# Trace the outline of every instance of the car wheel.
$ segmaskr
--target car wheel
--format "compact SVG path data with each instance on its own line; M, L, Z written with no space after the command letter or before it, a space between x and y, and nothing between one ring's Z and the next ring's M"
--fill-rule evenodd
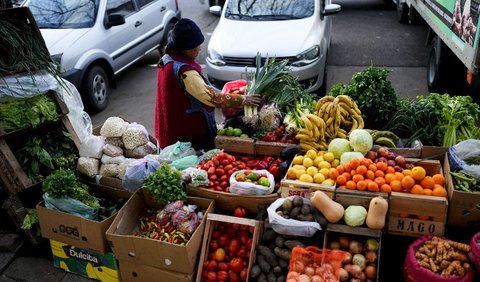
M403 3L399 0L397 0L396 7L397 20L401 23L405 23L404 24L408 23L408 17L409 9L407 4L405 3Z
M173 28L175 24L173 22L169 22L166 26L165 28L163 37L159 47L158 48L160 55L163 56L164 54L164 49L168 42L168 39L169 33Z
M219 6L223 7L223 6L225 2L224 0L209 0L209 5L210 7L215 6Z
M87 109L91 112L97 112L101 111L107 107L108 103L108 96L110 91L108 77L105 72L104 69L99 66L91 66L87 71L83 83L83 90L82 92Z

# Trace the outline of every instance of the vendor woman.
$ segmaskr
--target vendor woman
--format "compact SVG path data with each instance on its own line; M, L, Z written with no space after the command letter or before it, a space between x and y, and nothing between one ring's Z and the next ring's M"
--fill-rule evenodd
M154 122L155 134L161 148L164 148L179 141L185 142L190 140L195 149L210 149L214 147L214 139L216 132L216 125L213 113L215 107L221 108L236 107L247 105L258 106L261 102L261 98L257 95L223 94L212 88L202 74L202 68L195 60L201 50L200 46L204 41L204 37L198 26L191 20L184 18L177 22L170 33L164 55L158 64L157 83L157 90Z

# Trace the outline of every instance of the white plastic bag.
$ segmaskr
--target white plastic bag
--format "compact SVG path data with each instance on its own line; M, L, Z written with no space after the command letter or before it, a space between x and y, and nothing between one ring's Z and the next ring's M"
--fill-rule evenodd
M252 183L254 182L236 181L235 175L242 173L245 173L246 170L240 170L230 175L230 185L229 189L230 193L238 194L243 195L265 195L270 194L273 192L275 185L274 177L271 173L266 170L252 170L252 172L261 175L266 175L268 179L270 184L268 187L256 184Z
M121 118L117 117L109 117L104 123L101 128L100 131L101 136L106 137L122 137L123 134L127 128L128 124L129 123L125 121Z
M292 219L286 219L276 213L277 209L281 206L286 199L292 199L296 196L292 196L285 198L279 198L274 202L267 208L268 218L273 230L278 233L284 235L298 236L305 237L310 237L314 235L317 231L321 230L320 224L316 222L312 222L296 220ZM309 199L304 198L303 203L312 206L312 205Z
M105 142L104 138L100 136L90 135L88 135L80 145L79 151L79 155L82 157L87 157L99 159L102 157L103 153L103 148L105 144Z
M143 125L135 123L130 123L124 133L122 135L122 139L124 146L127 150L132 150L140 146L147 144L149 141L148 133L146 129Z
M153 172L159 167L160 167L160 163L154 160L147 159L143 158L129 164L126 169L125 174L122 181L122 186L127 190L132 193L142 187L144 178L148 175Z
M462 141L455 145L449 148L448 155L449 153L449 161L453 171L457 171L462 170L480 180L480 165L470 164L468 163L470 159L480 158L480 140L476 139L467 139L469 140Z
M164 162L170 163L174 161L182 158L187 156L194 155L196 154L195 150L192 146L191 142L183 142L177 141L176 143L168 146L161 150L160 154L159 155L160 159Z
M78 159L77 166L77 170L78 172L91 178L96 177L94 176L98 174L99 167L99 163L100 163L98 159L86 157L81 157Z
M112 157L109 156L104 154L101 158L101 163L104 164L117 164L117 165L125 161L126 158L124 156Z

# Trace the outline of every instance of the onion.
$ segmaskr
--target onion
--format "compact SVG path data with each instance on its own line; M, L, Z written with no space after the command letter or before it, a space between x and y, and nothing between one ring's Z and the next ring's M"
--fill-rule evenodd
M310 282L311 280L309 276L305 274L301 274L298 278L298 281L301 282Z
M366 267L364 272L367 278L372 279L376 278L377 272L377 270L375 266L370 265Z
M348 271L343 268L339 268L338 270L337 268L336 275L339 279L339 281L344 282L342 281L347 281L347 280L349 276Z
M294 263L293 268L293 270L299 273L304 273L305 269L305 265L300 261L296 260Z
M358 254L362 252L363 250L363 246L359 241L353 240L351 242L350 240L349 248L350 252L354 254Z
M309 276L313 276L315 274L315 270L311 267L306 267L305 270L305 274Z
M352 259L352 263L355 265L358 265L361 269L361 270L365 269L366 265L366 261L365 257L361 254L355 254Z
M353 264L350 269L350 275L354 278L360 278L360 277L362 273L362 270L359 265Z
M377 255L375 251L367 251L365 255L365 258L367 262L375 263L377 260Z
M311 282L321 282L325 281L320 277L322 276L316 275L315 275L311 277Z

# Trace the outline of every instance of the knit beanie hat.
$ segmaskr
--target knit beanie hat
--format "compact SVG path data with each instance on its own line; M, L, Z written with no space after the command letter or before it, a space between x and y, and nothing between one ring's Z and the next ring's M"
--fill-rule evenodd
M168 40L170 45L175 49L184 51L185 50L189 50L194 48L200 45L204 42L204 37L200 29L195 22L191 20L186 18L182 18L176 23L174 27L169 34L169 38Z

